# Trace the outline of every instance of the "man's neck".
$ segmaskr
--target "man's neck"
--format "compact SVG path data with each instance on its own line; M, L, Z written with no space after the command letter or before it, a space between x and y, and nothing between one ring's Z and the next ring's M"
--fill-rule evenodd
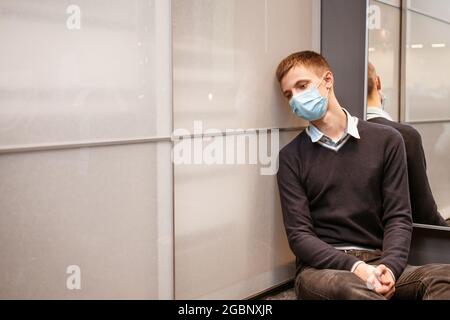
M380 98L378 94L375 96L369 96L367 102L367 106L370 107L376 107L381 109L381 107L382 103Z
M318 120L311 123L320 130L324 134L328 137L336 141L341 138L345 131L347 126L347 116L345 112L339 104L335 102L330 101L327 112L323 118Z

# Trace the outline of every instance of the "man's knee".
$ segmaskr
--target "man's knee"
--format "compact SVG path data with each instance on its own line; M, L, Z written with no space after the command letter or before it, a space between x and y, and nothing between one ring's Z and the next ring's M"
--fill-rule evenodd
M320 270L309 268L299 274L296 280L296 292L299 299L310 300L320 299L325 300L357 300L361 299L378 300L384 300L385 298L373 291L368 289L364 283L354 274L348 271L324 269L326 270Z
M450 264L429 264L418 267L415 267L415 272L408 279L416 279L421 281L425 285L429 285L435 282L444 282L450 284Z
M428 264L421 266L408 266L400 278L396 286L397 288L396 297L400 299L422 299L426 300L433 299L450 299L450 264Z
M450 264L430 264L425 266L429 268L427 268L426 275L427 277L432 278L436 277L445 279L450 282Z
M425 284L425 290L423 298L426 299L450 299L450 264L432 264L424 266L424 273L422 279L422 283Z

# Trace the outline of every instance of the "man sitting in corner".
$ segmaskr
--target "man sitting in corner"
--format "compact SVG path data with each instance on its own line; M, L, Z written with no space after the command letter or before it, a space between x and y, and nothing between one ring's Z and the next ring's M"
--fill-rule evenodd
M310 51L291 54L279 64L276 74L283 93L296 115L311 122L309 126L280 151L277 177L284 222L290 247L297 258L295 290L299 299L389 299L393 297L400 299L450 299L450 265L436 264L420 266L407 266L412 229L412 220L409 196L405 148L401 135L393 128L360 120L341 107L335 95L333 74L323 56Z
M371 122L390 126L397 130L402 136L405 144L407 159L408 177L410 198L413 222L417 223L444 226L449 226L438 211L434 198L432 194L426 171L426 160L421 137L418 131L411 126L393 121L389 114L383 110L383 97L381 93L381 81L377 73L373 64L369 63L368 70L368 97L367 120ZM450 218L448 222L450 225Z

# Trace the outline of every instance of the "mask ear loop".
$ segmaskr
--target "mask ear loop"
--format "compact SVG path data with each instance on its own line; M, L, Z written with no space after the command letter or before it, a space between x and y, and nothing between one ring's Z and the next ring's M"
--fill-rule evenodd
M322 80L320 82L316 87L318 89L321 85L323 81L326 81L324 77L326 75L328 71L324 74L324 76L322 76ZM329 96L331 88L326 88L327 90L327 99Z

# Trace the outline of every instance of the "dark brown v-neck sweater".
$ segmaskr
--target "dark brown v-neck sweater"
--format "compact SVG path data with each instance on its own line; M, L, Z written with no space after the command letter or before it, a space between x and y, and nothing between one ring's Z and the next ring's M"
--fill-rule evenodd
M277 177L284 222L290 247L297 258L297 268L300 264L320 269L349 270L358 259L334 248L338 246L360 246L383 250L381 262L391 269L397 279L404 270L408 258L412 229L411 209L409 195L405 148L401 135L393 128L358 120L359 139L351 137L338 152L322 147L317 143L313 143L304 130L279 152L279 169Z

